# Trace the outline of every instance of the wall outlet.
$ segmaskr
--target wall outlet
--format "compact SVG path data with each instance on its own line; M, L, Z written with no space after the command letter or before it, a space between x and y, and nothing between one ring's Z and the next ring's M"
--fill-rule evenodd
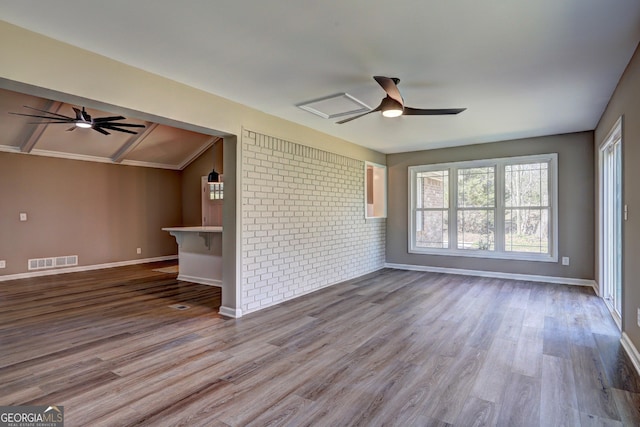
M6 261L4 260L0 260L0 268L6 268Z
M566 266L570 265L570 258L568 257L562 257L562 265Z
M23 212L22 212L20 213L19 214L19 220L22 222L27 221L27 213Z
M141 252L141 248L137 248L136 250L137 254L141 254L142 250Z
M640 308L638 308L637 311L637 321L639 327L640 325Z

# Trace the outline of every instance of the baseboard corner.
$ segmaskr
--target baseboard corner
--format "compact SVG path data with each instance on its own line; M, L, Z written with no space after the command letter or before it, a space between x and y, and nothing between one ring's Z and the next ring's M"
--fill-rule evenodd
M224 316L234 318L238 318L242 317L242 310L238 308L234 309L234 308L224 306L220 306L219 310L219 314L223 315Z
M623 331L621 339L621 343L627 354L631 360L637 372L640 376L640 353L633 343L628 335Z

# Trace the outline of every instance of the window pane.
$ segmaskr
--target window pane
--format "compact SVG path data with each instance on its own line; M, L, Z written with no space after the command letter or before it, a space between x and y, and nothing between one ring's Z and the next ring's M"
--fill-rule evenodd
M458 211L458 249L483 250L494 250L494 210L490 209L485 209L481 210L470 210Z
M510 207L549 206L548 177L548 163L539 163L508 165L505 168L505 206Z
M416 206L418 209L423 208L448 208L449 199L448 170L439 171L421 172L417 174L417 183Z
M458 207L463 208L486 207L495 207L495 194L494 179L495 173L493 167L483 167L479 168L460 169L458 172Z
M505 209L505 251L512 252L549 253L549 209L533 209L523 208L521 209Z
M420 211L416 212L416 246L424 248L448 248L448 210L438 210L436 211Z

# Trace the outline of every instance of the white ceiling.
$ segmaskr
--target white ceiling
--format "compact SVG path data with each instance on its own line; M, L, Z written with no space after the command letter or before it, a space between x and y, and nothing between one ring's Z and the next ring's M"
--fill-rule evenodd
M640 0L448 0L355 0L329 1L153 0L95 2L64 0L45 2L34 0L0 0L1 19L34 31L350 141L386 153L451 146L594 129L620 77L640 39ZM398 77L406 105L418 108L468 108L458 116L417 116L386 119L375 113L342 126L297 108L297 104L345 91L375 108L385 94L371 77L375 75Z

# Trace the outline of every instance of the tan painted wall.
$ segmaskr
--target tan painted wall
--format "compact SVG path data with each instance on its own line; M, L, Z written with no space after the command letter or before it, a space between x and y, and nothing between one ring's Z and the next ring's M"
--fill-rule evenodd
M175 239L162 231L162 227L181 225L181 172L175 171L98 163L0 152L0 259L7 260L7 268L0 271L0 275L26 273L28 259L69 255L79 255L79 265L93 265L177 254ZM19 222L19 212L28 213L28 222ZM135 253L139 246L143 254Z
M623 330L632 340L636 348L640 348L640 329L636 321L637 310L640 306L640 232L640 169L638 165L640 161L640 44L622 76L614 93L595 131L595 149L597 154L598 147L604 140L619 117L623 117L622 133L623 143L623 203L628 205L629 213L628 220L623 223L623 297L622 316ZM598 182L596 179L595 188L595 195L599 194ZM599 256L597 251L595 258L596 265ZM598 211L597 203L594 209Z
M387 227L386 259L388 263L396 263L451 268L586 279L594 279L593 258L594 250L593 229L594 225L593 198L594 173L593 166L593 132L578 133L484 144L461 147L387 155L389 187L394 190L389 192ZM568 256L571 260L570 266L562 266L560 262L554 263L413 254L408 254L408 166L538 154L558 152L559 240L559 257Z

